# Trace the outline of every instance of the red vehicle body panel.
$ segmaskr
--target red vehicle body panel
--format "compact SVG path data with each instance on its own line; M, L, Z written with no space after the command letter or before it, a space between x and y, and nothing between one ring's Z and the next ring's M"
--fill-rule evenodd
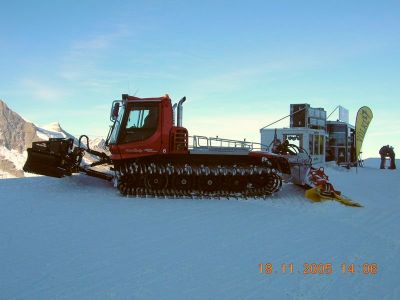
M135 158L160 154L166 154L175 153L176 151L170 147L171 132L175 132L177 127L173 127L173 113L171 101L168 95L163 97L153 98L140 98L132 96L126 96L125 105L132 103L149 102L158 102L159 115L156 132L150 137L144 140L140 141L110 145L111 159L116 160ZM180 129L187 130L182 128Z

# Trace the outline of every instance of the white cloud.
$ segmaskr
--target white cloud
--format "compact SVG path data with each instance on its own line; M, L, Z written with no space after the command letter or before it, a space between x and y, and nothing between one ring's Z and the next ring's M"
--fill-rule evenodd
M111 32L94 35L84 40L83 39L72 43L70 50L70 55L84 55L95 50L105 49L111 46L117 39L125 37L130 35L127 26L121 24L116 27Z
M95 34L84 39L72 42L63 59L58 75L63 79L71 81L81 80L80 84L86 84L90 86L103 86L103 83L98 80L99 76L104 72L99 69L99 64L104 60L104 56L108 50L114 45L119 43L119 39L131 36L127 26L119 24L115 27L106 33Z
M66 91L62 89L34 79L25 79L21 81L24 88L25 88L33 94L33 96L39 100L50 101L55 101L66 96Z
M312 68L320 65L324 62L322 62L305 58L303 59L293 59L277 60L253 62L251 63L247 62L241 65L236 65L228 71L202 77L195 79L189 84L189 88L194 91L194 94L205 93L234 92L246 88L246 86L261 78L264 84L271 83L280 78L280 72L291 70L289 71L293 72L299 70Z

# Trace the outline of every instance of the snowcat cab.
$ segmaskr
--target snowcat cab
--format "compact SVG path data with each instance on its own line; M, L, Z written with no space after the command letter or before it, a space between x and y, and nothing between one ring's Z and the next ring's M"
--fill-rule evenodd
M121 101L114 101L112 106L110 118L114 123L112 127L107 141L111 154L111 160L118 160L158 154L183 153L188 153L188 133L186 129L181 127L181 123L174 127L174 113L170 99L168 95L158 98L139 98L124 94ZM178 120L181 120L182 111L181 107L186 98L182 98L178 105Z

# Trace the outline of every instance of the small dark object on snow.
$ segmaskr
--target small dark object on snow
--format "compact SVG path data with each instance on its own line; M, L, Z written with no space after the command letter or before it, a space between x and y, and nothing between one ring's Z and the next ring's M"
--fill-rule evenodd
M381 160L380 169L385 169L385 162L387 157L391 158L390 159L390 164L389 169L396 169L395 160L395 154L392 146L386 145L387 146L383 146L380 150L379 153L381 157Z

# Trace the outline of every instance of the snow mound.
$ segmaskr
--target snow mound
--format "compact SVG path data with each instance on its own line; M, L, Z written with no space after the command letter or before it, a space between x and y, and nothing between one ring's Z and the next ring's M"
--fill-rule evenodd
M37 127L37 134L40 138L44 140L48 140L50 138L65 138L71 136L67 132L63 130L58 122L54 122L47 125L45 125L41 127Z
M21 153L17 150L12 149L12 150L9 149L4 146L0 146L0 155L2 158L7 160L13 163L18 170L22 170L24 164L27 158L27 152L25 151L22 153Z
M2 170L0 170L0 179L16 178L18 177L15 176L14 175Z
M58 122L55 122L42 126L43 129L54 132L63 132L63 130Z

